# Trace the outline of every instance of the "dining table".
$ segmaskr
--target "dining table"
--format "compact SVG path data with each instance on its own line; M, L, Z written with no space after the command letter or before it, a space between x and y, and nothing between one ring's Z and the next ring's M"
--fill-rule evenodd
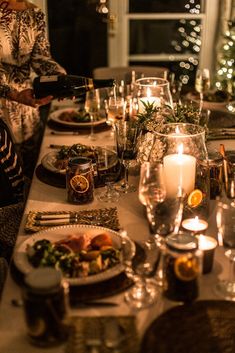
M149 228L143 206L139 200L137 191L123 194L117 202L111 203L102 203L97 196L104 188L96 188L94 192L94 200L90 203L82 205L68 203L66 188L48 183L40 177L41 162L44 156L51 152L56 150L56 146L69 145L80 143L87 145L100 146L114 143L114 138L110 131L110 127L95 130L95 140L89 140L90 129L78 131L76 134L71 128L70 131L56 130L48 123L45 129L37 164L35 170L18 234L15 249L31 235L26 228L26 223L30 212L73 211L92 210L110 207L115 208L120 226L135 243L141 242L149 237ZM12 305L23 297L20 281L16 279L14 264L10 264L2 296L0 310L0 353L40 353L44 352L57 353L66 352L66 342L54 347L38 347L31 344L28 338L23 305ZM160 315L180 303L166 299L160 292L157 301L149 307L141 310L132 310L124 299L124 292L129 289L125 288L98 300L109 300L116 303L116 307L87 307L81 308L71 305L68 313L72 317L130 316L135 318L136 328L140 342L150 324ZM214 291L214 287L217 281L224 278L228 275L228 259L224 256L224 247L216 246L213 268L210 273L201 275L199 281L200 285L199 300L213 300L224 299L218 297ZM215 217L216 201L211 199L209 216L207 220L209 226L204 234L217 238L217 230ZM209 140L210 147L218 148L222 142L227 150L235 150L235 139ZM139 173L130 173L130 180L138 190ZM53 103L50 111L61 109L61 104ZM62 106L69 106L70 102L64 101Z

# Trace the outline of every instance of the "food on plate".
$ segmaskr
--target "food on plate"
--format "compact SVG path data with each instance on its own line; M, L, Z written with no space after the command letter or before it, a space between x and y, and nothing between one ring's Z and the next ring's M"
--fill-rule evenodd
M50 240L44 239L36 241L33 245L28 245L26 251L28 260L32 265L34 267L42 267L49 266L58 268L63 272L64 276L70 278L85 277L99 273L114 266L120 262L120 250L114 247L111 236L105 232L92 237L87 234L77 235L70 235L65 238L55 242L51 242Z
M91 240L91 244L92 248L97 249L102 249L103 247L112 246L112 240L108 234L104 233L99 235L98 235Z
M67 122L77 122L79 123L86 122L86 123L91 121L90 118L90 114L86 112L86 111L82 109L77 109L79 110L69 110L61 112L59 116L58 117L59 120Z
M215 103L222 103L231 101L233 99L232 95L228 92L223 90L212 90L214 91L209 91L204 93L203 96L203 100L208 102ZM192 94L198 97L199 100L199 94L196 92L195 92Z
M66 168L68 164L68 159L74 157L81 156L85 157L90 158L92 159L93 163L95 163L97 158L96 155L97 153L95 148L91 146L87 146L79 143L71 146L62 146L60 150L58 151L54 165L57 169L66 169Z

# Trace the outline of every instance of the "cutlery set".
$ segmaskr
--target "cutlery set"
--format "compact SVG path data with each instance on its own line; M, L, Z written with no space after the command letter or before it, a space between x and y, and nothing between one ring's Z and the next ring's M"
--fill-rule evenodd
M208 138L209 139L219 139L224 137L227 138L234 138L235 136L235 128L231 127L232 128L217 128L209 129Z
M109 216L105 217L103 214L102 217L98 215L79 215L79 213L74 212L56 213L51 212L49 213L37 213L34 219L34 225L37 226L51 226L77 224L77 223L81 224L85 224L101 226L105 226L105 223L110 221Z

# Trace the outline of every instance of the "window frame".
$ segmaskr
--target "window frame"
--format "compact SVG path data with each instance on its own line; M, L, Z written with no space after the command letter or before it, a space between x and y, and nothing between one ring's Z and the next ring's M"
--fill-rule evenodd
M173 61L186 60L190 57L197 57L199 60L199 66L208 68L212 71L214 68L216 33L219 15L219 0L202 0L202 6L204 13L197 14L177 13L129 13L129 0L110 0L110 15L112 16L112 20L108 27L108 62L110 67L121 66L128 66L130 61L140 62L166 61L164 62ZM199 55L195 54L180 54L172 52L172 54L147 54L129 55L129 20L150 20L183 19L200 19L202 24L201 37L202 43Z

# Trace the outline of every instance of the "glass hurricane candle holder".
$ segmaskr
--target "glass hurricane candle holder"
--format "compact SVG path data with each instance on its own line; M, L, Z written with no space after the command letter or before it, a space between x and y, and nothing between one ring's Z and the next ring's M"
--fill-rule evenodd
M168 105L172 110L173 106L173 102L170 90L170 86L168 81L164 79L160 78L152 77L147 77L136 80L135 85L134 94L137 99L138 103L138 109L139 113L144 113L146 104L153 104L154 107L158 107L163 109Z
M165 183L167 196L170 197L176 194L176 190L180 189L184 191L184 213L183 218L193 218L196 216L203 219L207 218L208 214L210 194L209 181L209 171L207 151L205 143L205 130L201 126L184 123L172 123L163 125L155 134L155 141L150 156L150 161L162 161L164 169Z

